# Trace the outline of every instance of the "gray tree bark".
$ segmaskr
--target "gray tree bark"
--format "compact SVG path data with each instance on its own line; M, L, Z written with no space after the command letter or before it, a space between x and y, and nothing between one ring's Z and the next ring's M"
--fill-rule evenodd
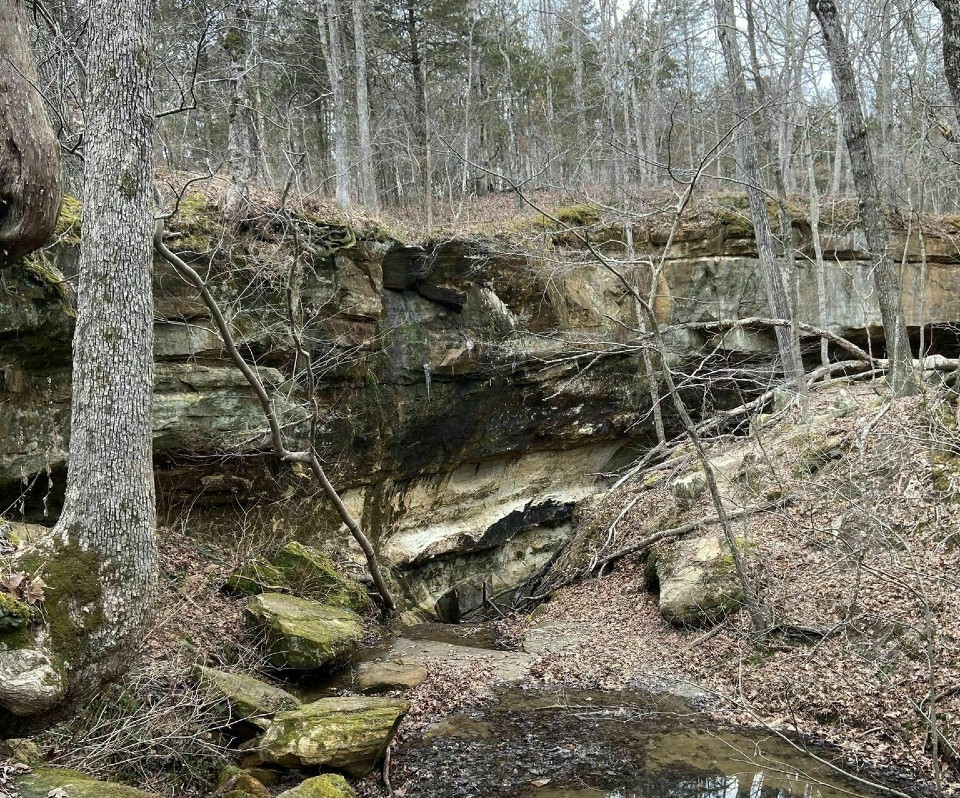
M230 91L231 95L228 117L228 131L227 152L230 176L225 211L228 218L235 219L242 214L248 199L250 186L260 178L262 154L257 117L259 113L254 71L259 57L259 40L255 30L256 21L248 0L238 0L228 11L230 24L222 43L231 63Z
M337 204L343 208L348 208L352 205L350 171L346 97L343 82L343 50L340 26L340 10L338 0L327 0L322 5L321 28L326 27L326 34L321 29L321 40L332 96L334 149L335 195Z
M736 23L733 0L716 0L715 5L719 38L722 48L733 99L734 111L739 128L736 138L737 151L750 204L757 248L772 314L777 318L792 321L793 316L780 267L776 261L762 178L757 158L755 129L748 106L746 84L740 54L735 37ZM788 327L778 328L776 334L785 377L799 392L803 390L803 369L797 332L792 324Z
M22 0L6 0L0 4L0 263L19 257L38 248L48 240L55 230L61 198L61 175L58 144L46 112L43 99L35 88L37 80Z
M85 131L84 207L74 352L73 393L69 466L65 502L55 533L62 555L78 563L85 584L59 586L78 606L60 619L71 626L73 649L62 650L70 641L54 641L71 663L70 691L74 697L91 693L102 680L121 673L142 637L155 592L157 564L155 499L152 458L151 407L153 385L152 212L151 196L154 113L151 85L153 4L137 0L90 0Z
M838 99L838 108L855 187L858 195L861 220L873 261L874 286L877 294L890 366L889 378L893 395L902 396L915 392L918 386L902 306L901 294L891 254L890 240L883 212L876 168L868 137L847 41L839 20L833 0L810 0L810 6L820 25Z
M943 27L942 38L942 46L945 76L950 90L956 112L960 118L960 0L932 0L940 13Z
M370 124L370 108L367 83L367 53L365 33L365 19L366 3L362 0L354 0L352 9L356 71L356 95L358 134L360 150L360 179L362 200L367 209L374 212L378 210L379 204L376 181L376 165L374 161Z

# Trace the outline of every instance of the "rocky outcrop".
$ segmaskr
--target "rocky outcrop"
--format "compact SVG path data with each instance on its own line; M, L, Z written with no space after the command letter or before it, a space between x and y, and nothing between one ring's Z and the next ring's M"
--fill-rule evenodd
M325 606L313 601L283 594L265 593L249 598L245 610L248 625L257 637L269 661L274 667L304 671L315 670L334 663L348 656L363 641L364 631L362 618L350 610Z
M286 431L305 434L308 408L289 333L286 287L292 261L302 262L303 340L322 378L316 394L317 442L338 487L396 575L408 621L443 612L450 619L465 617L540 569L568 534L571 509L651 440L649 384L635 340L638 309L618 278L590 259L564 235L535 225L536 245L495 238L448 238L414 246L391 239L373 226L356 229L301 213L285 227L252 221L228 240L207 194L188 194L168 226L171 247L203 267L243 349L275 392ZM155 443L160 494L165 503L187 502L196 509L286 497L300 503L306 482L292 469L262 456L268 442L260 410L241 375L227 362L204 305L165 263L156 264L156 330ZM0 311L0 504L24 507L27 515L55 517L62 490L68 431L72 283L77 259L74 234L61 247L4 270ZM749 225L737 214L718 214L711 223L680 231L656 279L655 313L666 326L768 315ZM825 242L826 328L858 339L879 335L880 325L862 236L850 226L829 230ZM960 318L957 248L949 236L926 233L922 267L917 236L898 244L897 258L905 249L904 300L909 326L933 325L933 333ZM702 329L672 335L677 361L705 346L752 352L771 350L774 336L754 330L729 333ZM622 266L622 277L647 292L665 241L656 229L636 229L633 237L641 255L635 266ZM800 259L800 318L819 323L813 267ZM624 231L605 226L590 233L609 252L623 251ZM340 521L321 520L305 540L335 534ZM808 247L809 230L797 222L798 246Z
M409 705L406 701L383 698L345 697L324 699L306 705L298 711L278 713L253 750L261 762L293 768L306 769L321 766L343 771L352 776L363 776L370 772L377 761L382 757Z

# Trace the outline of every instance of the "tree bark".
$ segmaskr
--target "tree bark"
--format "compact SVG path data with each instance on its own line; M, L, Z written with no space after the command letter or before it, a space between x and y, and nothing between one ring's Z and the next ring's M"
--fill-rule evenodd
M746 86L739 50L735 39L736 23L733 0L716 0L715 8L720 40L732 93L734 110L739 129L736 139L737 150L750 204L757 248L772 314L777 318L792 321L793 316L779 265L774 256L773 242L763 186L756 150L756 133L748 106ZM803 390L803 369L797 332L791 323L790 327L777 328L776 334L785 377L798 392Z
M876 168L869 141L847 41L841 26L833 0L810 0L810 7L820 24L838 98L838 108L855 187L858 195L861 221L873 261L874 286L877 294L890 366L889 378L894 397L914 393L918 386L902 306L900 290L892 259L890 242L882 207Z
M154 115L151 87L152 61L152 6L139 0L90 0L85 131L84 207L74 352L73 391L69 469L64 507L55 532L65 555L77 562L87 585L52 585L53 590L82 606L64 614L60 624L72 625L73 649L60 652L71 660L70 692L74 698L92 693L102 681L121 673L142 637L156 589L157 555L151 421L153 386L152 210L151 198Z
M932 0L940 13L942 21L942 47L944 66L944 72L958 118L960 118L960 0Z
M360 179L362 200L367 209L375 213L379 207L376 180L376 165L374 160L370 126L370 108L367 83L367 53L365 33L365 13L366 5L364 0L354 0L352 10L356 68L356 95L358 134L360 150Z
M418 147L425 209L426 224L429 229L433 224L433 194L429 120L427 104L426 71L420 37L417 13L417 3L413 0L405 0L405 6L410 68L414 90L415 128L416 142Z
M7 0L0 4L0 263L22 256L42 246L54 232L61 199L61 176L58 144L46 112L43 99L36 88L37 77L22 0Z
M229 110L227 153L231 178L227 194L225 211L229 219L237 219L244 211L249 195L249 187L259 179L262 155L257 116L258 106L254 70L259 58L259 41L254 31L255 19L247 0L238 0L229 12L231 25L223 38L223 46L229 56L231 67L230 87L231 95Z
M333 107L334 159L336 203L343 208L348 208L352 205L349 154L346 98L343 83L343 51L340 27L340 10L338 0L326 0L320 21L321 28L326 27L326 34L321 29L321 38L332 95Z

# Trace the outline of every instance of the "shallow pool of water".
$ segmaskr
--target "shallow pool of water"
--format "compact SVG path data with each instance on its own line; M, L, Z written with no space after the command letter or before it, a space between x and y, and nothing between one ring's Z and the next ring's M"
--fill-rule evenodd
M712 730L681 699L638 692L529 692L514 687L498 689L495 700L477 710L448 717L426 730L422 738L403 741L394 759L398 764L394 787L404 786L406 795L421 798L742 798L870 798L882 794L840 774L776 736Z

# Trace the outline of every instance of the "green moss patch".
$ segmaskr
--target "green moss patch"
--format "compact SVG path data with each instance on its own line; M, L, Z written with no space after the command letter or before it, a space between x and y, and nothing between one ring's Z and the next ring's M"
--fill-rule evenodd
M56 768L39 768L21 777L19 784L23 798L45 798L59 789L68 798L156 798L154 794L116 783L95 780L76 770Z

